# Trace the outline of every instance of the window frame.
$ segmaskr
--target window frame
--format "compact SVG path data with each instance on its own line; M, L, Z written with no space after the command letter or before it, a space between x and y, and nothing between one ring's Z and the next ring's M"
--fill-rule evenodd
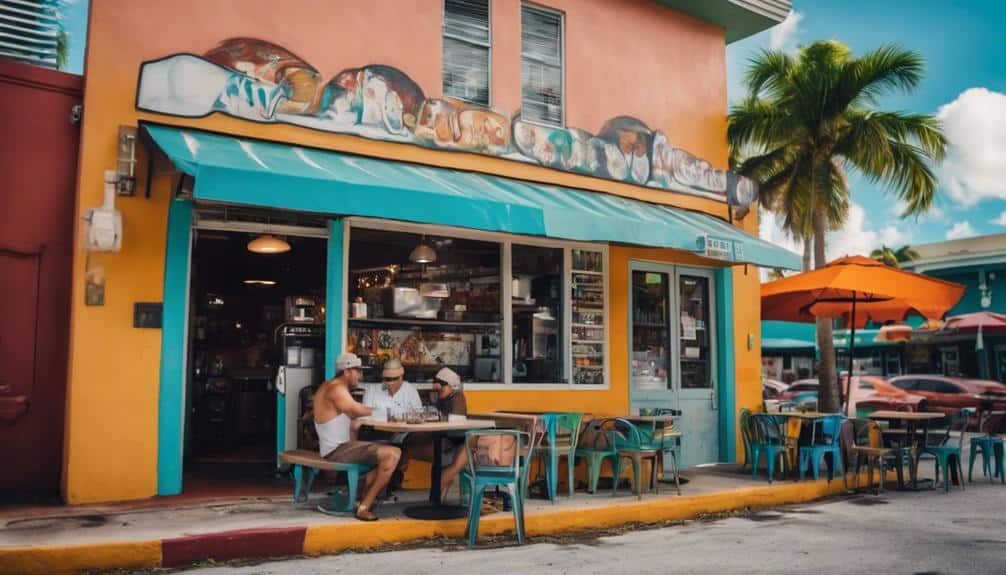
M501 351L502 383L464 382L465 390L482 391L572 390L581 391L601 391L611 389L611 371L612 351L610 343L611 310L609 245L604 244L484 231L433 224L420 224L366 217L349 217L344 219L342 278L342 299L347 300L349 292L349 251L353 228L432 235L496 242L501 245L501 279L502 314L501 340L507 344ZM564 366L567 382L541 383L512 383L513 357L513 332L512 283L502 279L510 276L512 269L512 244L558 248L564 249L563 268L563 301L562 328L566 334L571 333L572 307L569 281L572 263L571 250L576 249L595 251L602 253L604 313L604 384L575 384L573 378L572 337L567 336L563 341ZM343 313L340 349L345 349L347 340L349 313Z
M524 90L523 77L521 81L521 100L520 115L522 121L541 126L552 128L566 128L566 108L567 98L566 75L566 39L567 35L566 26L566 13L560 10L532 2L523 1L520 6L521 10L519 23L520 29L519 39L521 43L520 58L521 73L523 76L523 64L525 56L523 48L523 13L525 9L558 16L560 37L559 46L560 88L561 92L560 119L559 124L553 124L534 119L527 118L524 113ZM550 67L552 64L527 55L528 59Z
M488 40L486 44L449 34L446 29L447 5L447 0L443 0L442 4L441 55L441 86L444 96L457 99L473 105L491 108L493 100L493 55L493 0L487 0L487 12ZM446 60L443 56L445 38L486 49L488 57L487 64L487 103L476 102L469 99L447 94L444 85Z

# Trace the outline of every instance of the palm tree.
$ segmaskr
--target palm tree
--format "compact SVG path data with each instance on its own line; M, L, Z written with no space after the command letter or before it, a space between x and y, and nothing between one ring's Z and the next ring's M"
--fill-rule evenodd
M877 110L878 98L895 90L909 91L917 86L923 77L923 62L919 54L889 45L855 58L847 46L837 41L818 41L803 47L795 57L780 51L764 51L752 59L746 78L748 96L730 110L728 136L732 150L749 152L736 169L761 183L760 200L783 215L786 229L801 231L802 238L812 234L815 266L825 266L826 231L846 218L850 202L846 171L857 170L872 181L884 183L893 194L908 205L903 216L926 212L932 204L938 185L930 163L943 161L947 143L938 120L932 115ZM821 409L837 412L839 401L831 320L817 321L817 338L820 351Z
M899 268L900 264L914 260L919 258L919 254L907 244L896 250L882 244L881 248L872 250L870 254L871 258L881 262L891 267Z
M64 30L60 30L57 37L56 53L57 59L57 70L65 70L68 64L69 58L69 39L68 32Z

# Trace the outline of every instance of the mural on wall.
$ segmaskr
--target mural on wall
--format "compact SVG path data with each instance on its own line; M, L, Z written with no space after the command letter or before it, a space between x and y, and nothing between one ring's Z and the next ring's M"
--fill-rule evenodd
M407 74L391 66L369 65L340 71L326 83L320 71L281 46L253 38L227 39L203 55L177 54L141 64L136 107L141 110L186 117L203 117L217 112L253 121L291 124L331 132L420 145L436 149L464 151L534 163L554 169L720 199L734 205L748 206L756 196L755 182L718 169L682 149L674 147L667 135L630 116L619 116L607 121L596 135L580 128L547 126L522 120L519 113L512 115L453 99L429 97Z

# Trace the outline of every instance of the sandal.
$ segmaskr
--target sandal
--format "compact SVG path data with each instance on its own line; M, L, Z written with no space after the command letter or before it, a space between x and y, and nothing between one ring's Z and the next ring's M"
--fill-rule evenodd
M368 522L375 521L379 518L369 510L361 507L358 507L354 515L357 520Z

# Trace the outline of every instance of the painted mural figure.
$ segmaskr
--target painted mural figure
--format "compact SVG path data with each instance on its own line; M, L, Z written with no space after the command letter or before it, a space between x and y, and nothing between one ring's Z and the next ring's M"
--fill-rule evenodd
M253 38L234 38L223 41L202 56L178 54L142 64L136 104L139 109L187 117L203 117L217 112L254 121L288 123L336 133L352 134L368 138L412 143L436 149L459 150L536 163L549 168L647 186L713 197L746 207L754 200L757 190L753 181L713 168L709 163L671 144L665 133L650 130L644 122L631 116L619 116L607 121L596 135L580 128L545 126L487 108L448 98L427 97L420 86L402 71L390 66L375 64L340 71L325 84L320 71L281 46Z

